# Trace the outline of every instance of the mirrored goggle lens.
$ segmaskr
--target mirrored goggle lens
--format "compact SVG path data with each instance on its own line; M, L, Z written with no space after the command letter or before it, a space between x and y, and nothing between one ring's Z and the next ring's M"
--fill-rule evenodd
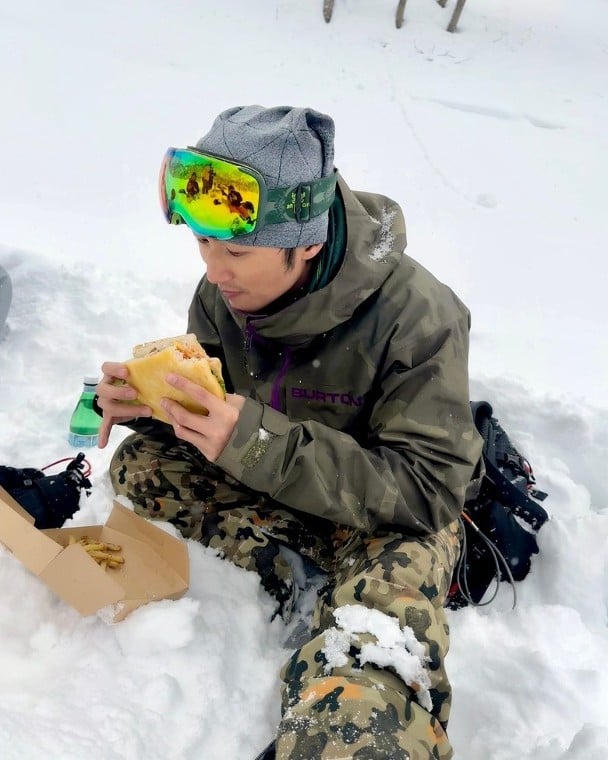
M168 221L175 224L186 223L198 236L208 236L223 240L253 232L256 226L260 197L259 181L242 167L224 160L188 149L169 149L163 162L160 179L161 202Z

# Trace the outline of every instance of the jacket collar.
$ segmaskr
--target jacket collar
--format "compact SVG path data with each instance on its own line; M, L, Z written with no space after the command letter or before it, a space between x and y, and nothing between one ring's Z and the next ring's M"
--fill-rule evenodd
M326 286L305 295L281 309L266 315L232 312L234 318L244 331L249 322L262 339L276 341L295 348L307 345L317 336L331 330L350 319L358 305L371 296L391 273L402 256L406 244L405 225L401 208L393 201L381 195L353 192L340 176L338 184L346 212L346 249L340 265L334 277Z

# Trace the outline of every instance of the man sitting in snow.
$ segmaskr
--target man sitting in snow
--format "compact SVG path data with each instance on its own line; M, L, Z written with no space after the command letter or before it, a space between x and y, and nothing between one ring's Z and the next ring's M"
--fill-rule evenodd
M228 394L224 402L178 375L167 380L210 409L209 416L193 415L174 401L163 401L173 427L150 419L150 408L131 405L136 394L130 386L112 384L118 378L129 382L125 364L105 363L97 397L104 416L99 443L105 447L112 424L127 422L136 432L121 443L110 465L115 491L130 498L139 514L172 522L187 537L198 539L244 568L257 572L285 618L289 617L295 591L292 549L328 574L320 593L310 635L282 669L282 716L276 741L277 758L450 758L453 752L445 732L452 698L444 661L449 645L444 603L459 550L459 514L482 448L469 408L468 367L469 313L453 292L403 252L407 241L400 206L384 196L352 191L334 168L334 124L331 117L306 108L248 106L223 111L194 149L170 150L163 166L163 201L168 219L185 221L194 233L206 270L190 305L188 326L210 355L221 358ZM244 173L243 191L257 185L255 230L231 237L231 218L209 220L209 206L177 208L176 176L189 164L211 160L217 177L239 165ZM170 174L177 156L182 166Z

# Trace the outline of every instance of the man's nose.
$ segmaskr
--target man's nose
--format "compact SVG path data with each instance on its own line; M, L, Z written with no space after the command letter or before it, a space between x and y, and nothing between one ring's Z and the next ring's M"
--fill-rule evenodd
M229 280L231 276L230 272L226 265L226 258L218 248L210 244L204 258L206 264L207 274L207 278L210 283L218 285Z

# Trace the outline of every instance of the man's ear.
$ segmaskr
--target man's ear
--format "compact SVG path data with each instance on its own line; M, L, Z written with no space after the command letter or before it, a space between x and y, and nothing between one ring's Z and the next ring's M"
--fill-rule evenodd
M303 260L309 260L315 257L319 253L323 246L323 243L316 243L318 244L313 244L302 248L302 256Z

